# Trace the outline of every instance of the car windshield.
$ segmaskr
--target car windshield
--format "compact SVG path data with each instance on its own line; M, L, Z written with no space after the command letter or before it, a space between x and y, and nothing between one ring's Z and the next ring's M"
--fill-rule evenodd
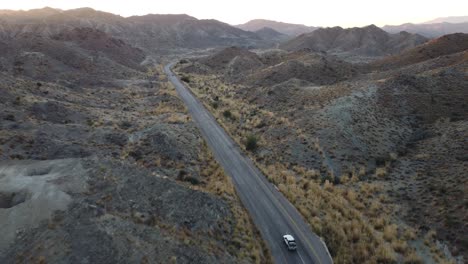
M297 244L293 241L291 241L288 243L292 246L295 246Z

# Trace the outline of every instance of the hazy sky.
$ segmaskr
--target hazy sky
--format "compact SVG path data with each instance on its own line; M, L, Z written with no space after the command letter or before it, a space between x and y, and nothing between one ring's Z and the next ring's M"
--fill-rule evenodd
M389 0L385 1L371 0L324 0L320 1L306 0L234 0L230 1L216 0L94 0L0 0L0 9L29 9L47 6L64 9L83 7L88 7L125 16L140 15L151 13L166 14L176 14L185 13L201 19L212 18L232 24L240 24L256 18L261 18L293 23L298 23L313 26L342 26L346 27L373 24L380 26L387 24L399 24L409 22L422 22L439 17L468 15L468 0Z

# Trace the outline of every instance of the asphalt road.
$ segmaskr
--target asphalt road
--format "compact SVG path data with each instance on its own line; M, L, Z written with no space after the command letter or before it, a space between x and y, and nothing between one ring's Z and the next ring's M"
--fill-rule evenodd
M227 174L232 177L237 192L243 204L248 211L271 251L274 261L278 264L289 263L293 264L300 263L308 264L315 263L327 264L333 263L326 247L319 237L312 232L297 210L265 177L256 167L250 159L242 153L239 147L219 125L215 119L171 71L172 63L165 66L165 71L168 77L187 106L194 120L213 152L215 157L222 166ZM282 237L285 234L290 234L295 237L297 244L297 251L288 251Z

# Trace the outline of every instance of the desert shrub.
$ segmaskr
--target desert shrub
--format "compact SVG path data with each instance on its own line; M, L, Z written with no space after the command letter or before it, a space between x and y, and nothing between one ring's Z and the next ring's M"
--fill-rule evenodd
M217 109L219 107L219 103L215 101L216 102L212 102L211 105L214 109Z
M376 168L376 170L375 175L379 178L384 178L386 176L387 172L386 168L384 167L380 167Z
M404 263L407 264L422 264L424 263L420 257L414 252L412 252L412 253L405 257L404 259Z
M190 78L186 76L183 76L181 79L183 82L188 83L190 82Z
M13 103L15 105L20 105L22 100L21 101L21 97L18 96L18 98L17 96Z
M385 227L383 232L383 236L386 241L391 241L395 239L396 239L397 235L397 226L394 224L392 224Z
M139 150L133 150L135 151L130 151L129 154L129 156L133 157L134 159L138 161L139 160L143 158L143 153Z
M223 112L223 116L226 118L231 118L232 116L232 112L231 114L230 110L226 110Z
M386 264L390 264L397 263L395 253L391 247L387 245L383 245L383 244L377 248L377 262L379 263Z
M396 240L394 240L391 244L395 252L397 252L401 254L404 254L408 249L408 245L405 241L398 239Z
M180 170L177 177L177 180L183 180L187 174L188 173L184 170Z
M246 150L250 151L254 151L256 150L258 146L257 144L258 140L256 136L254 135L249 135L247 138L245 145L246 149Z
M120 128L125 130L130 128L131 126L132 128L132 123L128 121L125 121L125 120L121 122L120 121L119 126Z
M384 166L387 159L385 158L387 157L378 156L380 157L376 157L375 160L376 166Z
M190 182L192 185L196 185L200 184L200 180L196 177L191 175L187 175L189 176L184 177L184 181Z
M14 121L15 121L15 116L13 114L9 114L3 118L5 119L3 120Z

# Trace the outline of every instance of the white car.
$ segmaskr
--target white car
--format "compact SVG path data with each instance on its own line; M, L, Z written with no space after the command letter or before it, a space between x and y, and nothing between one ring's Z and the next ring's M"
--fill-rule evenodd
M283 236L284 241L288 248L288 250L292 250L290 251L296 250L297 247L296 242L293 236L288 234L287 234Z

